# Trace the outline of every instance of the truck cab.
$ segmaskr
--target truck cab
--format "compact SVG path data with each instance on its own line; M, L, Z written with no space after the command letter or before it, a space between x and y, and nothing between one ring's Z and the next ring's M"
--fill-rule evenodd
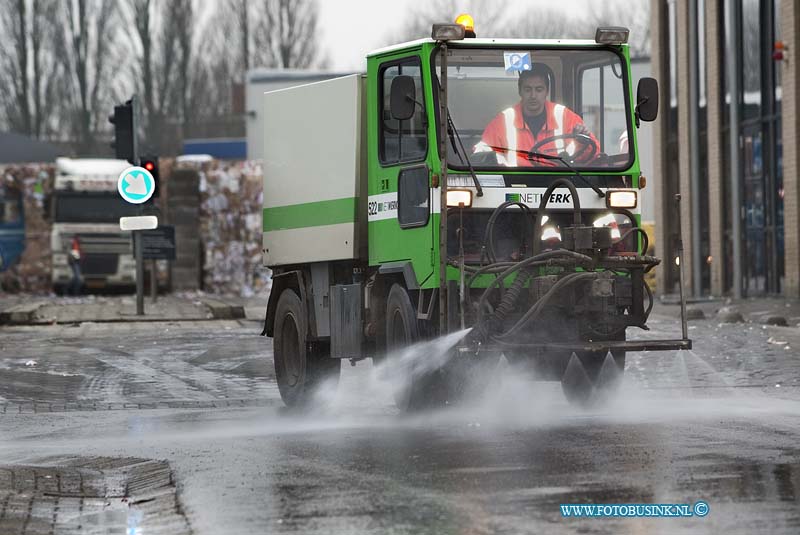
M426 366L426 374L399 368L394 375L406 375L394 394L400 408L406 410L453 401L501 357L543 379L559 380L569 400L586 405L619 383L628 351L691 348L686 332L677 340L627 341L628 328L645 328L654 300L643 276L661 261L647 254L647 237L640 227L639 191L644 185L639 166L636 131L641 120L654 120L658 97L656 80L643 80L634 96L625 28L599 29L594 40L464 39L463 25L434 25L432 37L377 50L367 57L367 74L265 95L266 109L272 111L281 140L265 142L265 262L275 273L264 333L274 337L276 373L284 400L290 405L307 403L321 378L338 377L337 359L371 359L388 365L410 345L461 331L461 339L438 366ZM315 126L339 138L318 144L314 137L294 138L288 123L306 112ZM287 204L287 187L322 195L306 220L292 215L298 205ZM314 173L293 149L315 147L313 157L327 170ZM336 111L307 111L320 101ZM287 170L298 186L287 186Z
M75 237L80 249L80 264L85 286L89 288L106 288L129 287L135 284L135 262L133 257L130 232L120 231L119 217L138 215L138 207L123 201L117 190L117 181L121 172L131 166L127 161L108 159L82 159L58 158L53 195L50 202L52 266L52 284L57 293L63 292L73 276L68 257Z

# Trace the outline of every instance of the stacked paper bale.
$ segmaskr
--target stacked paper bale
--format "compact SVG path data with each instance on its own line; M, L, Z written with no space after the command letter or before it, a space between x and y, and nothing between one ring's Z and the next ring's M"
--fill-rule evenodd
M200 221L201 247L204 253L203 266L203 289L208 292L249 297L266 290L270 282L269 271L262 267L261 247L262 239L262 169L259 161L228 162L224 161L212 161L197 165L200 178L199 185L201 198Z
M8 190L22 192L24 201L25 233L25 249L19 261L0 275L0 287L5 291L14 291L45 294L51 291L51 260L50 239L51 223L46 213L47 203L53 188L55 172L55 166L51 164L14 164L0 167L0 179Z

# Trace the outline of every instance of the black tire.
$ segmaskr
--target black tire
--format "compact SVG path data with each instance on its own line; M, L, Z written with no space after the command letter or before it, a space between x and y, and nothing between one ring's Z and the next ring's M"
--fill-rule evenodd
M481 399L488 394L495 392L500 385L496 371L501 355L497 352L484 352L475 356L461 356L455 355L440 373L446 385L447 404L456 404L469 403Z
M307 322L299 296L291 289L284 289L276 305L274 333L274 362L277 381L281 397L287 407L294 408L304 408L321 401L316 395L318 388L324 383L333 390L338 384L341 366L340 360L331 358L328 344L307 341Z
M396 406L403 412L422 410L442 403L443 386L438 370L420 374L410 366L391 359L398 359L402 349L419 342L422 338L415 310L404 287L398 284L392 284L387 300L386 321L386 359L379 359L381 363L385 362L389 366L398 366L390 371L394 378L393 393Z

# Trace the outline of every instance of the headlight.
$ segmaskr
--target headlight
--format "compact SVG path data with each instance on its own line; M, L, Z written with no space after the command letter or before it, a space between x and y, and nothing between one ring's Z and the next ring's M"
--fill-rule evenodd
M439 41L460 40L465 38L465 27L460 24L433 24L431 37L435 40Z
M637 192L632 190L613 190L606 193L606 203L608 208L635 208L637 205Z
M551 226L547 226L542 229L541 241L549 241L554 240L561 241L561 234L555 227Z
M466 207L470 207L472 203L472 191L468 190L448 190L446 196L447 194L447 207L457 207L461 206Z
M608 213L598 218L593 222L593 226L598 228L607 227L611 228L611 234L612 240L619 240L621 236L618 223L614 215L615 214Z
M603 44L622 44L628 42L629 34L629 29L624 27L599 27L596 29L595 42Z

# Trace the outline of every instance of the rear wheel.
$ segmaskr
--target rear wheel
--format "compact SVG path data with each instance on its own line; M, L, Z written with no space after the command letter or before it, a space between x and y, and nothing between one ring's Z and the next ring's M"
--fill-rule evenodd
M292 289L284 289L276 306L274 334L274 360L276 377L281 397L287 407L294 408L307 407L315 401L321 401L316 395L321 385L335 389L338 384L341 365L339 359L331 359L328 344L320 342L308 342L307 337L307 325L301 301L297 294Z
M389 373L393 384L393 392L396 406L402 411L412 411L424 409L441 403L443 391L439 370L429 369L424 360L428 355L415 355L411 353L404 353L403 349L408 348L422 339L415 310L404 287L398 284L392 284L387 300L386 321L386 365L390 367Z

